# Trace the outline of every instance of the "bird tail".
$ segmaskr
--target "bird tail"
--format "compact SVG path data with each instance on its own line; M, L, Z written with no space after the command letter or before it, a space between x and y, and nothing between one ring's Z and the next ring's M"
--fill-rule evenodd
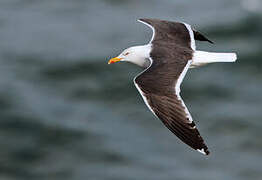
M199 51L195 51L193 55L192 63L190 67L195 67L204 65L209 63L222 62L235 62L237 58L237 57L236 53L217 53L211 52Z

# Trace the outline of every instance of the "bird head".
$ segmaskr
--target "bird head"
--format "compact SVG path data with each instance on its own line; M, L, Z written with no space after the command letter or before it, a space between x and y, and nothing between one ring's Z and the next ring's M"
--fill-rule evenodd
M108 61L108 64L112 64L120 61L132 61L133 58L134 60L134 51L133 53L132 48L127 48L129 49L125 49L119 56L113 58Z
M109 60L108 63L108 64L112 64L117 62L124 61L130 62L142 67L144 67L146 62L147 62L146 59L149 58L149 54L151 49L151 45L145 45L143 46L136 46L125 49L120 55L116 57Z

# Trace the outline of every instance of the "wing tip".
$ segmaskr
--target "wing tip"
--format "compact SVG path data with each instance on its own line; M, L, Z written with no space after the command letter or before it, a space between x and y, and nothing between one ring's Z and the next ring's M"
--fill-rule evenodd
M209 155L210 153L208 149L207 148L203 148L201 149L197 149L197 151L205 155Z
M139 22L143 21L143 18L140 18L136 20Z
M212 44L214 44L214 42L209 39L198 31L194 30L193 31L195 40L204 41L206 41Z
M151 24L149 23L148 22L146 18L141 18L137 19L137 21L138 22L151 27L152 28Z
M148 22L145 22L149 19L145 18L140 18L136 20L139 22L146 23Z

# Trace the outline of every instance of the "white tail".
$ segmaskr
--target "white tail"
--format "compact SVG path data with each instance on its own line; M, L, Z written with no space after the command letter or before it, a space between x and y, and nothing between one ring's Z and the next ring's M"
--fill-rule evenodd
M234 53L217 53L209 52L199 51L195 51L193 55L193 61L190 67L192 68L195 67L204 65L209 63L222 62L235 62L237 58L236 54Z

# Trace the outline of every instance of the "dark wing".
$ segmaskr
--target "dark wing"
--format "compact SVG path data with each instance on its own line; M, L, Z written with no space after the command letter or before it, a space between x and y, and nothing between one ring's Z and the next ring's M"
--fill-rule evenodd
M194 149L199 151L207 155L209 153L208 149L198 131L187 108L184 103L179 93L180 82L182 81L184 75L188 69L191 63L189 60L187 64L181 64L184 68L183 72L178 72L178 74L172 74L173 83L168 82L172 79L167 75L170 71L166 72L166 65L162 68L157 66L157 69L150 70L154 64L154 62L149 69L137 77L136 77L134 81L137 88L141 94L145 102L149 108L165 125L168 129L172 132L180 139Z
M194 35L194 39L197 40L202 41L206 41L213 44L214 43L199 32L194 30L193 31Z
M138 21L145 24L150 27L151 27L153 31L153 35L151 40L150 43L156 43L160 41L164 41L166 43L175 43L179 46L184 47L191 48L195 51L195 42L194 38L193 31L189 25L185 23L173 22L155 19L139 19Z
M207 155L209 153L208 149L198 131L187 108L184 103L180 95L180 85L192 61L192 48L188 47L188 43L183 42L179 37L190 39L193 35L188 32L182 36L168 35L172 40L172 42L166 40L162 41L158 36L161 31L157 31L155 27L155 33L151 41L152 45L152 49L150 54L151 66L144 71L134 79L134 82L149 109L164 123L166 127L180 139L194 149L199 151ZM177 28L180 30L176 33L175 29L173 29L172 33L176 34L181 32L181 28ZM189 40L190 45L192 44Z
M195 43L194 40L205 41L206 41L213 44L214 43L198 31L192 29L189 25L185 23L173 22L155 19L139 19L139 21L151 27L152 28L154 33L152 38L150 42L155 41L163 40L168 42L169 41L175 42L180 45L189 47L192 46L191 43ZM192 31L193 35L193 40L188 37L188 31L186 30Z

